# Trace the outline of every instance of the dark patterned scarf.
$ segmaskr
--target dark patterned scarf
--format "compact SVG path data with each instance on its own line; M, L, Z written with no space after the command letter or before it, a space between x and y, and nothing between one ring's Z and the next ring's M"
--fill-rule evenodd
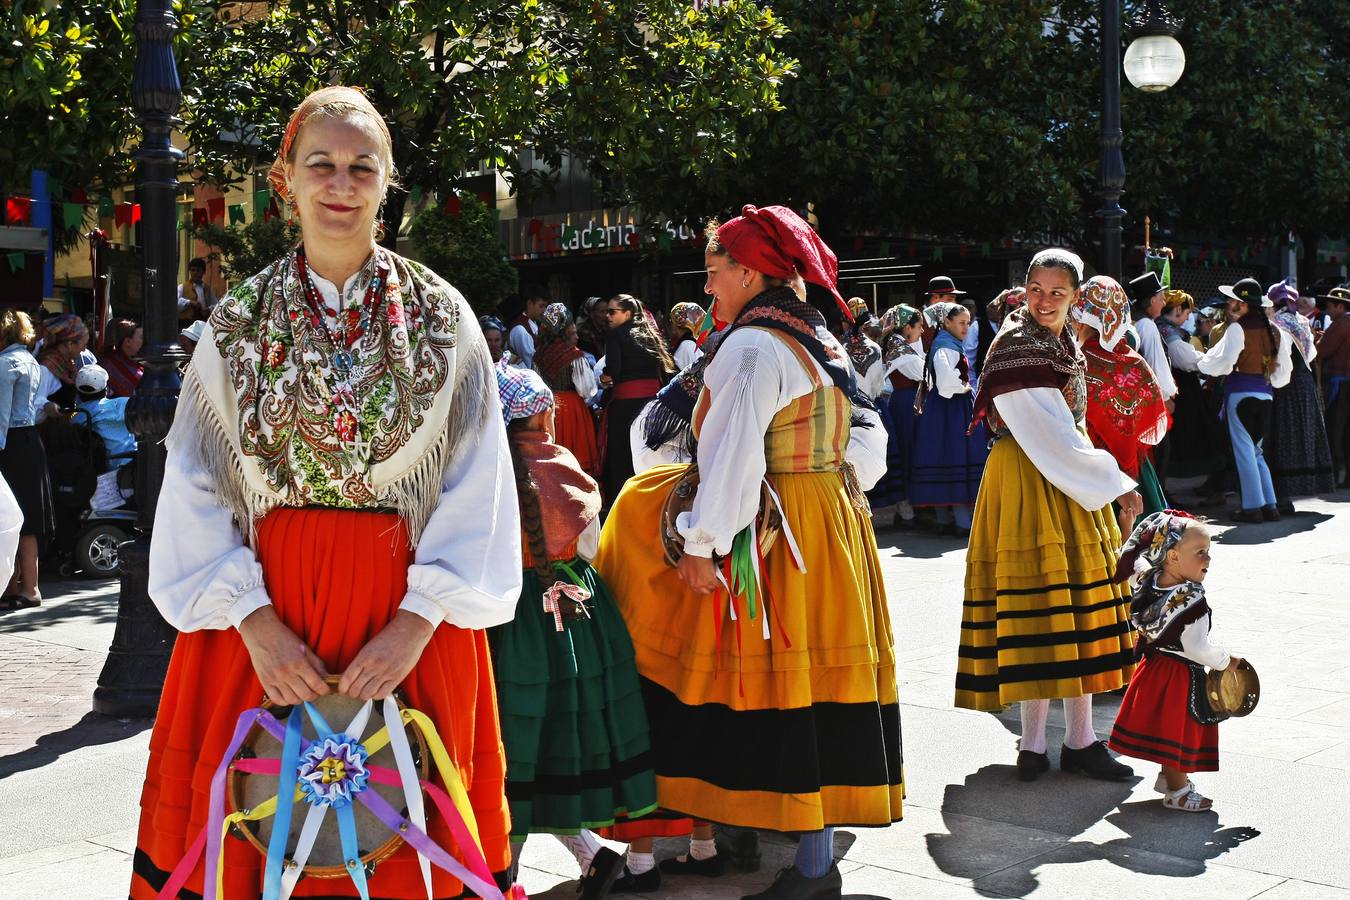
M997 433L1006 432L991 402L1002 394L1033 387L1052 387L1063 392L1076 421L1082 423L1085 413L1084 377L1086 369L1085 359L1072 337L1067 323L1058 336L1039 324L1025 306L1010 312L991 345L985 361L974 403L972 426L986 417L990 417L990 426Z
M741 327L762 327L785 333L797 341L825 370L833 383L849 397L854 406L875 410L874 403L859 392L851 366L844 359L831 357L821 336L828 334L824 318L819 311L801 299L788 287L772 289L761 294L747 305L730 327L708 339L703 357L680 373L658 393L644 423L643 442L652 451L667 443L677 442L687 449L692 459L696 454L696 444L690 426L695 403L703 386L704 374L728 334ZM867 427L870 423L855 417L853 426Z
M857 373L864 376L872 366L881 360L880 348L864 334L860 327L852 329L847 333L844 344L850 359Z

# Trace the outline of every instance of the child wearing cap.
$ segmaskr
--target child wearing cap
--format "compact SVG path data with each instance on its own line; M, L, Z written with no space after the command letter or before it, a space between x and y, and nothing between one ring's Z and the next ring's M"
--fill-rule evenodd
M119 468L130 463L137 448L136 439L127 429L125 412L129 397L110 398L106 396L109 373L96 363L82 367L76 374L77 409L89 416L90 427L104 440L110 468Z

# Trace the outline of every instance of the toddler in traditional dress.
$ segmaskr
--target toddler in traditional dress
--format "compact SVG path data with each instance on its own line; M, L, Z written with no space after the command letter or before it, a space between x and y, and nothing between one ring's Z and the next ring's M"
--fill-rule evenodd
M1132 588L1131 621L1137 632L1136 657L1142 657L1125 694L1109 742L1110 748L1121 754L1160 763L1162 768L1155 785L1166 809L1201 813L1212 808L1212 801L1198 792L1188 773L1218 770L1218 722L1227 717L1212 711L1205 696L1205 668L1235 670L1242 659L1210 642L1211 614L1202 585L1210 564L1210 536L1203 522L1183 512L1168 509L1142 518L1121 550L1117 579L1128 578Z

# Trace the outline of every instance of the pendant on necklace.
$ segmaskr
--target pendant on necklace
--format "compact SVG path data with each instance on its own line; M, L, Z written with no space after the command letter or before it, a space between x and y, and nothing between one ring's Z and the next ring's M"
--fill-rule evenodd
M334 352L332 359L334 369L340 374L345 376L350 373L353 365L353 358L351 352L346 349L339 349Z

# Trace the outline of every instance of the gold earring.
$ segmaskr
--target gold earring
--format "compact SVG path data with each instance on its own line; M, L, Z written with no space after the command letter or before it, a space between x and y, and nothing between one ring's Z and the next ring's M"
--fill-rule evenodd
M374 237L377 242L383 241L386 236L386 227L384 221L381 219L377 219L374 226Z

